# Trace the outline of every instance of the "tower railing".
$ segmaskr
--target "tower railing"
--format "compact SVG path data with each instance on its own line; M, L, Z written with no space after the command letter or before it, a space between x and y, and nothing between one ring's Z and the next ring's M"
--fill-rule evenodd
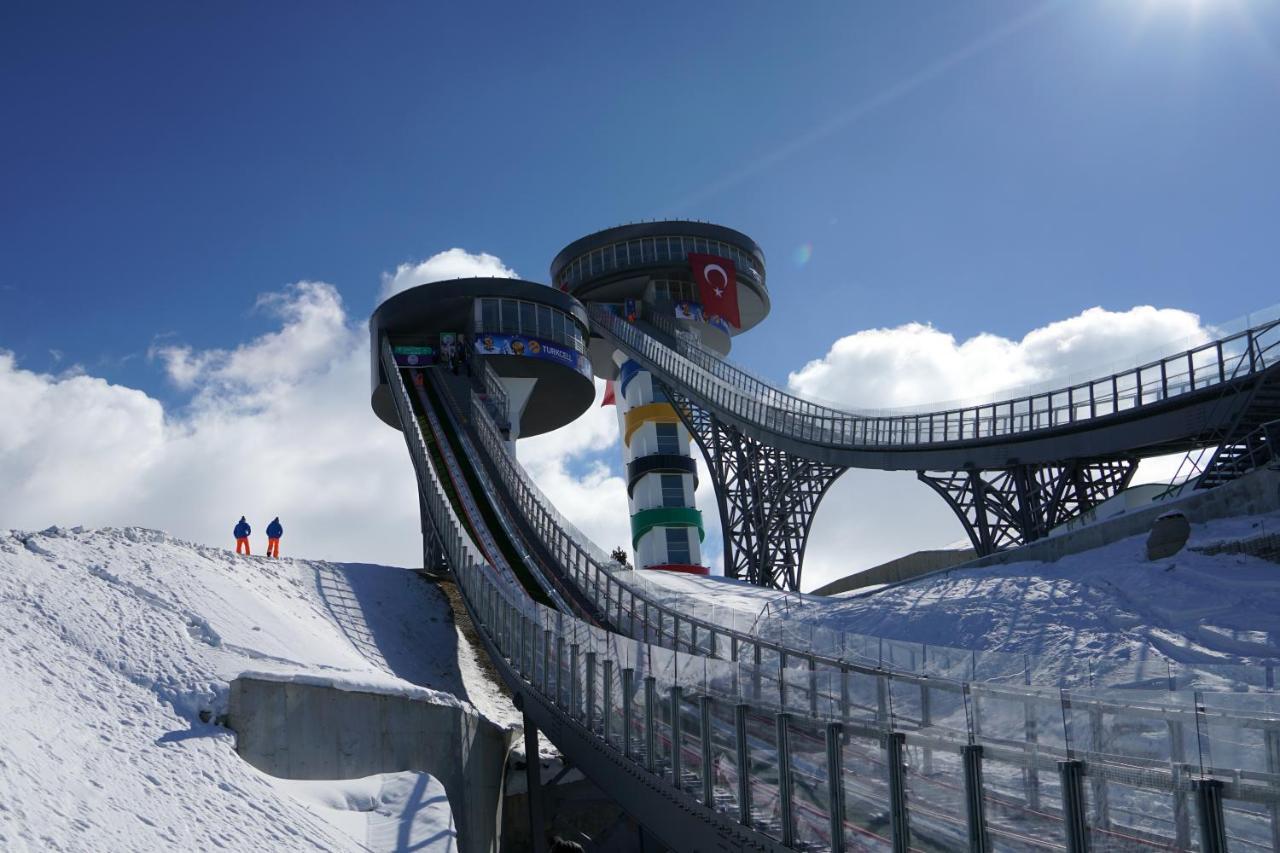
M770 849L832 850L935 848L977 850L1030 843L1051 849L1187 847L1196 835L1205 851L1225 850L1227 844L1265 848L1280 843L1280 703L1275 695L1143 695L1130 691L1076 692L1021 686L968 683L854 668L820 674L784 666L782 680L772 679L773 665L749 657L727 660L621 636L535 603L484 559L448 498L441 477L460 487L460 470L436 471L389 345L383 342L382 359L418 479L424 506L477 630L507 683L557 719L547 734L567 748L570 760L608 761L623 772L598 774L594 780L607 791L666 791L668 807L643 811L650 826L693 817L727 828L721 837ZM589 756L575 745L592 743Z
M1273 317L1247 329L1158 360L1100 378L1012 399L937 411L895 413L875 410L847 411L811 401L781 389L726 360L704 346L676 335L675 319L652 315L646 320L673 337L674 349L614 312L607 306L595 303L587 308L593 324L704 400L746 422L799 441L837 447L923 446L1003 437L1051 429L1137 410L1265 370L1280 361L1275 352L1280 343L1280 317Z

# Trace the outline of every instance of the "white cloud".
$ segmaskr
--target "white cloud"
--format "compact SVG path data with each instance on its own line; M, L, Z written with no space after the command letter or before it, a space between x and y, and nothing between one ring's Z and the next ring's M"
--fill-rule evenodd
M457 278L480 277L518 278L517 272L507 267L497 256L485 253L474 254L456 247L439 253L417 264L407 263L400 264L394 273L383 273L379 301L404 290L421 284Z
M172 345L152 351L178 386L193 392L189 405L173 412L143 392L87 376L52 376L21 370L10 353L0 353L0 397L8 401L0 415L0 519L5 526L137 524L165 529L179 536L218 545L228 543L231 526L242 513L255 523L257 539L272 516L279 515L286 526L285 552L316 557L412 564L420 559L416 498L411 468L400 435L376 420L368 406L368 339L361 322L351 322L333 286L305 281L261 302L281 319L279 329L233 349L202 351Z
M814 398L825 398L855 407L892 407L939 403L985 395L1060 378L1075 378L1083 371L1101 376L1171 351L1200 343L1209 338L1196 315L1180 310L1141 306L1117 313L1094 306L1076 316L1031 331L1018 341L983 333L958 343L954 337L929 325L910 323L894 328L866 330L836 340L827 354L788 376L788 384L794 392Z

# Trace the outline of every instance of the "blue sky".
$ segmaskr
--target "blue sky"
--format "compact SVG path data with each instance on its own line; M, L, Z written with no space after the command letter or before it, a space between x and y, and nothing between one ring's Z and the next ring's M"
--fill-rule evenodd
M161 370L142 356L158 335L198 346L229 346L267 327L250 309L257 294L306 277L335 283L357 316L371 308L381 271L453 246L496 254L525 277L544 280L553 253L578 235L624 221L674 214L723 222L752 234L768 252L775 314L739 345L735 357L778 376L823 352L832 339L861 328L926 320L963 338L983 330L1013 336L1095 304L1118 309L1141 303L1180 307L1222 320L1274 301L1280 195L1280 18L1276 3L1243 0L1114 0L1047 4L999 2L605 5L363 4L6 4L0 14L0 75L6 132L0 135L0 344L31 370L57 369L50 349L106 378L167 395ZM814 247L807 265L793 259L803 243Z

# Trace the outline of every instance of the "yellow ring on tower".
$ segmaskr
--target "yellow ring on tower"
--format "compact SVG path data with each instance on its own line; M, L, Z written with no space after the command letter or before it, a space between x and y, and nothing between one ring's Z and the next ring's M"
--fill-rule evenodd
M670 403L666 402L658 402L635 407L626 412L625 419L624 445L629 446L632 434L644 424L650 422L680 424L679 417Z

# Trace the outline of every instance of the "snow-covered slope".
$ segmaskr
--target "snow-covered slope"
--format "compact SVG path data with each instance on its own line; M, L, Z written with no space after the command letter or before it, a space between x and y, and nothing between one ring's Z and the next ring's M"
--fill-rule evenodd
M468 702L502 726L516 719L516 711L480 671L475 653L458 634L442 593L402 569L251 557L183 542L143 529L53 530L38 533L0 531L0 762L0 850L292 849L369 849L370 838L354 838L342 827L359 824L374 832L375 821L332 821L317 789L301 792L259 773L236 757L230 733L212 723L224 707L228 681L242 672L264 670L324 677L340 684L397 689L445 702ZM398 775L335 787L326 798L372 816L391 814L406 788L438 783L423 774ZM428 818L408 814L406 826Z
M1190 548L1280 530L1280 514L1225 519L1193 527L1188 549L1167 560L1147 561L1143 534L1051 563L1031 562L957 571L847 598L787 595L726 579L649 572L671 603L694 593L715 604L740 610L748 623L762 612L785 613L815 626L918 643L1043 656L1050 661L1086 658L1107 661L1147 659L1153 652L1180 663L1235 664L1280 657L1280 565L1242 555L1203 555Z

